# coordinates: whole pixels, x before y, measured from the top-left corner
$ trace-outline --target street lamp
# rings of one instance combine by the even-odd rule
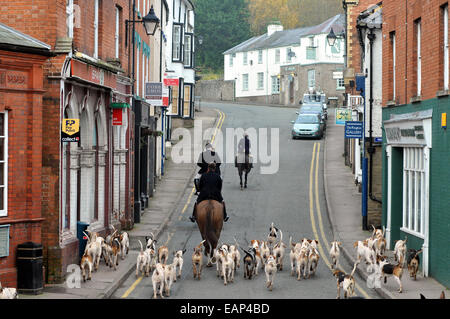
[[[152,5],[148,14],[140,20],[133,20],[125,20],[126,27],[125,34],[125,44],[127,47],[128,39],[128,24],[132,23],[133,25],[133,34],[134,32],[134,24],[137,23],[143,23],[143,25],[145,29],[147,35],[152,36],[154,35],[159,25],[160,21],[160,19],[156,16]]]
[[[329,46],[333,47],[336,41],[337,37],[334,32],[332,27],[330,31],[331,32],[327,35],[327,39]]]
[[[155,33],[158,26],[159,26],[160,20],[155,14],[153,7],[153,5],[152,5],[148,14],[144,17],[143,17],[142,21],[147,34],[153,36]]]

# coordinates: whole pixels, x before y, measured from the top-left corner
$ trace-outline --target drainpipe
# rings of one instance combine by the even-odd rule
[[[370,84],[369,107],[369,146],[367,150],[369,157],[369,195],[370,199],[379,203],[382,204],[382,201],[377,198],[373,195],[373,156],[375,153],[375,147],[373,147],[373,100],[374,102],[373,95],[373,44],[376,37],[375,32],[374,34],[373,28],[370,28],[370,32],[367,36],[370,42]]]

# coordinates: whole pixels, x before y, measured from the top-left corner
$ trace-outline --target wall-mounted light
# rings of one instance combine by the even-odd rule
[[[337,37],[334,32],[332,27],[330,31],[331,32],[327,35],[327,39],[329,46],[333,47],[335,44]]]

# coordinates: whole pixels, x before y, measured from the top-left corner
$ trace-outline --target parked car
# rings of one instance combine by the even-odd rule
[[[324,93],[306,93],[303,95],[303,99],[299,102],[300,105],[305,104],[321,104],[323,108],[325,117],[325,120],[327,120],[327,112],[328,104],[326,96]]]
[[[321,118],[319,114],[300,114],[295,121],[290,121],[293,125],[292,130],[292,138],[295,139],[304,137],[307,138],[316,138],[321,139],[324,134],[324,122]]]
[[[313,104],[309,103],[302,106],[297,113],[298,115],[303,114],[319,114],[321,118],[325,123],[326,121],[326,116],[323,108],[321,104]]]

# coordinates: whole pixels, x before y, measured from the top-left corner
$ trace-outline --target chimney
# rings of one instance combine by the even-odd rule
[[[268,24],[267,30],[267,34],[269,37],[274,33],[278,31],[283,31],[283,27],[279,21],[273,21]]]

